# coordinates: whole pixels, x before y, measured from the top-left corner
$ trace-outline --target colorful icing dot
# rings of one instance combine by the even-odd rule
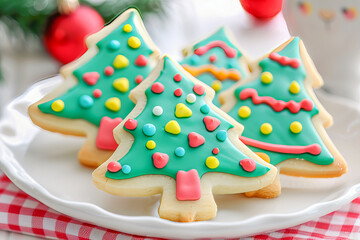
[[[143,76],[141,75],[139,75],[135,77],[135,81],[138,85],[139,84],[143,81]]]
[[[205,93],[205,87],[201,85],[196,84],[195,86],[194,84],[193,90],[196,94],[201,96],[202,95]]]
[[[178,103],[176,106],[175,111],[175,116],[178,118],[186,118],[191,117],[192,113],[191,109],[186,106],[186,105],[182,103]]]
[[[128,91],[129,87],[129,82],[127,78],[123,77],[121,78],[115,79],[113,82],[113,87],[117,90],[124,93]]]
[[[137,127],[137,121],[134,119],[129,119],[125,122],[124,126],[126,129],[131,130],[135,130]]]
[[[183,92],[181,88],[177,88],[174,92],[174,95],[177,97],[183,96],[182,95]]]
[[[142,129],[142,130],[144,134],[145,135],[149,137],[153,136],[156,132],[156,127],[152,124],[145,124]]]
[[[165,131],[171,134],[177,135],[178,134],[182,131],[181,130],[180,126],[177,121],[173,120],[172,120],[168,122],[165,127]]]
[[[100,74],[97,72],[86,72],[88,73],[84,73],[82,77],[83,81],[87,84],[91,86],[95,85],[99,79],[100,78]]]
[[[169,156],[168,155],[164,153],[157,152],[152,155],[152,157],[154,166],[159,169],[164,168],[167,164],[169,160]]]
[[[128,33],[132,31],[132,26],[130,24],[126,24],[125,26],[124,24],[123,31],[127,33]]]
[[[205,143],[205,138],[201,135],[195,132],[192,132],[188,134],[188,138],[189,144],[190,147],[195,148],[200,146]]]
[[[140,47],[141,46],[141,42],[139,38],[134,36],[130,37],[128,40],[128,44],[131,48],[136,49]]]
[[[269,72],[263,72],[261,75],[261,79],[262,83],[266,84],[270,84],[271,83],[273,79],[273,75]]]
[[[215,156],[216,155],[219,153],[219,148],[213,148],[212,152]]]
[[[212,156],[209,156],[206,160],[206,162],[205,163],[208,168],[213,169],[217,168],[219,165],[219,161],[216,157]]]
[[[111,172],[117,172],[121,170],[122,168],[121,164],[119,162],[115,161],[111,161],[107,166],[107,170]]]
[[[179,74],[175,74],[174,79],[173,77],[174,81],[179,82],[182,80],[182,76]]]
[[[91,107],[93,105],[94,101],[90,96],[86,95],[81,95],[83,96],[80,96],[79,100],[79,104],[82,108],[87,109]]]
[[[121,169],[124,174],[129,174],[131,171],[131,167],[129,165],[125,165],[121,167],[123,168]]]
[[[120,42],[117,40],[111,40],[108,45],[108,47],[109,49],[114,51],[119,49],[120,47]]]
[[[64,102],[61,100],[58,100],[54,101],[51,105],[51,109],[56,112],[60,112],[63,111],[63,110],[65,106]]]
[[[216,62],[217,58],[218,57],[214,54],[209,57],[209,61],[212,63]]]
[[[289,87],[289,91],[293,94],[297,94],[300,90],[300,86],[296,81],[292,81],[292,82]]]
[[[129,60],[123,55],[117,55],[114,60],[113,62],[113,66],[117,69],[119,69],[126,68],[129,64]]]
[[[296,134],[301,132],[302,130],[302,124],[300,122],[296,121],[295,121],[291,123],[290,126],[290,131]]]
[[[210,107],[206,104],[204,104],[204,105],[200,107],[200,111],[204,114],[208,114],[210,111]]]
[[[102,91],[99,89],[95,89],[93,92],[93,96],[96,98],[100,98],[102,94]]]
[[[256,168],[256,162],[252,159],[241,159],[239,163],[242,168],[246,171],[249,172],[253,172]]]
[[[139,55],[135,60],[134,64],[137,66],[142,67],[146,66],[148,61],[148,59],[143,55]]]
[[[222,89],[222,85],[221,81],[217,80],[216,80],[212,82],[211,86],[214,90],[216,92],[220,91]]]
[[[150,150],[154,149],[156,146],[156,145],[155,141],[151,140],[149,140],[146,144],[146,148]]]
[[[244,118],[244,119],[249,117],[251,114],[251,109],[247,106],[243,106],[239,108],[238,113],[238,114],[240,118]]]
[[[155,106],[152,111],[153,115],[157,116],[161,116],[163,112],[163,108],[160,106]]]
[[[263,123],[260,128],[261,133],[265,135],[267,135],[271,133],[273,129],[272,130],[272,125],[268,123]]]
[[[151,87],[151,91],[154,93],[159,94],[163,92],[164,90],[164,85],[162,83],[158,82],[154,83]]]
[[[191,93],[187,95],[186,100],[189,104],[190,102],[190,104],[195,102],[196,101],[196,97],[195,94]]]
[[[109,66],[107,66],[106,68],[105,66],[104,73],[106,76],[110,76],[113,75],[114,71],[113,67]]]
[[[270,158],[268,154],[261,152],[253,152],[261,158],[268,163],[270,163]]]
[[[224,130],[220,130],[216,135],[216,137],[219,141],[224,142],[226,140],[227,136],[227,132]]]
[[[183,157],[185,154],[185,149],[181,147],[177,147],[174,152],[177,157]]]
[[[105,107],[110,110],[114,112],[115,112],[119,111],[121,107],[121,103],[120,99],[116,97],[112,97],[112,98],[107,99],[105,103]]]
[[[203,121],[207,130],[211,132],[215,130],[219,127],[220,123],[221,123],[219,119],[214,117],[209,116],[205,116],[203,119]]]

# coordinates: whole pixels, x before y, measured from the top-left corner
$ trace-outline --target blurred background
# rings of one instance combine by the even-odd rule
[[[239,0],[80,0],[80,8],[77,0],[0,0],[0,102],[2,106],[22,93],[31,85],[40,80],[57,74],[61,66],[81,55],[85,50],[84,39],[86,35],[98,31],[105,23],[130,6],[136,6],[141,12],[148,32],[163,53],[167,53],[181,61],[183,48],[208,35],[221,26],[226,25],[232,30],[241,46],[252,59],[258,58],[288,39],[290,34],[302,37],[309,52],[325,81],[324,89],[332,93],[360,101],[359,78],[360,35],[357,30],[360,25],[357,10],[360,4],[359,0],[323,0],[289,0],[284,2],[282,13],[266,18],[257,18],[245,12]],[[274,6],[274,2],[282,3],[282,0],[263,0],[269,2]]]

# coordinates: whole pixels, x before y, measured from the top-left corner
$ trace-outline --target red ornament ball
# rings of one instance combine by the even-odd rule
[[[57,60],[63,64],[69,63],[82,55],[87,49],[85,42],[85,37],[98,31],[104,26],[104,21],[98,12],[92,8],[87,6],[81,5],[73,12],[67,15],[56,15],[49,23],[44,38],[44,44],[49,53]]]
[[[271,18],[275,16],[281,11],[282,7],[283,0],[240,0],[240,2],[244,9],[250,14],[256,18],[263,19],[267,19]]]

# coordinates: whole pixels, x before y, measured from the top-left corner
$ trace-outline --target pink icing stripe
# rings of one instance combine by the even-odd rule
[[[291,66],[293,68],[298,68],[300,65],[300,61],[298,59],[294,58],[289,58],[285,56],[281,56],[277,53],[276,52],[272,52],[269,56],[270,59],[276,62],[277,62],[283,66]]]
[[[305,146],[298,146],[284,145],[267,143],[259,141],[249,138],[242,136],[240,136],[240,140],[245,144],[251,146],[261,149],[269,151],[282,153],[293,154],[299,154],[308,153],[314,155],[319,155],[321,152],[321,146],[318,144],[312,144]]]
[[[209,51],[211,49],[217,47],[219,47],[223,49],[227,57],[232,58],[234,58],[236,55],[236,50],[228,46],[225,42],[218,40],[216,41],[210,42],[210,43],[204,46],[198,48],[193,52],[197,55],[202,55]]]
[[[313,103],[311,100],[307,99],[302,100],[298,103],[292,100],[288,102],[283,101],[281,100],[277,100],[271,97],[267,96],[258,96],[258,94],[256,90],[251,88],[247,88],[247,89],[242,90],[239,95],[240,100],[245,100],[249,98],[252,98],[252,102],[256,105],[264,103],[265,104],[269,105],[274,111],[279,112],[285,109],[286,108],[288,108],[291,113],[298,113],[302,108],[306,111],[311,111],[313,108]]]
[[[201,198],[201,192],[200,179],[197,170],[193,169],[186,172],[181,170],[177,172],[176,181],[176,194],[177,200],[182,201],[193,201],[197,200]]]

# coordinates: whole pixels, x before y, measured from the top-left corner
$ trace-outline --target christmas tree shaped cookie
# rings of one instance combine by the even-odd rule
[[[329,126],[332,122],[331,116],[326,111],[315,96],[313,89],[322,86],[322,80],[315,68],[300,38],[291,38],[290,40],[260,60],[254,72],[254,76],[224,92],[225,105],[221,108],[245,127],[244,131],[240,139],[252,150],[265,160],[278,167],[281,173],[294,176],[311,177],[338,177],[347,171],[346,163],[324,130],[324,126]]]
[[[242,52],[233,39],[232,35],[228,29],[223,27],[212,35],[188,48],[183,51],[185,57],[181,62],[182,66],[195,77],[213,88],[216,93],[213,102],[216,106],[221,106],[221,99],[217,98],[219,93],[227,89],[237,82],[244,78],[248,75],[248,64],[246,59]]]
[[[156,194],[162,194],[159,210],[160,217],[175,221],[183,221],[187,222],[210,219],[216,215],[216,205],[213,198],[214,193],[223,194],[239,193],[259,189],[272,183],[277,173],[276,168],[264,161],[242,144],[238,138],[242,130],[242,126],[212,104],[211,100],[214,96],[214,92],[207,86],[193,77],[166,55],[146,80],[131,92],[130,97],[136,104],[134,109],[114,131],[115,138],[120,144],[110,159],[94,171],[93,176],[94,184],[99,188],[112,194],[126,196],[148,196]]]
[[[159,52],[146,32],[139,13],[132,8],[123,13],[97,33],[87,38],[88,50],[81,58],[63,67],[60,71],[65,80],[58,88],[38,102],[30,106],[29,111],[30,116],[34,123],[47,130],[71,135],[88,136],[86,141],[79,153],[79,161],[87,166],[96,167],[108,159],[117,146],[113,136],[113,130],[133,108],[134,104],[128,97],[130,90],[139,84],[151,71],[158,60]]]

